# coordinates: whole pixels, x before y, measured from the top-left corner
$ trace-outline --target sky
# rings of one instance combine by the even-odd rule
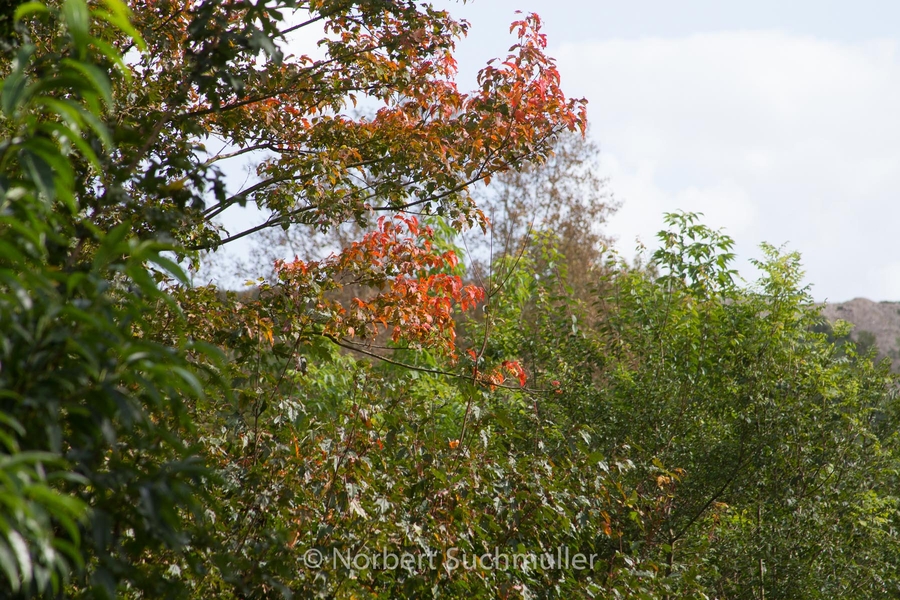
[[[458,45],[459,85],[463,92],[474,88],[477,71],[491,58],[505,56],[514,40],[508,29],[518,10],[540,14],[549,40],[548,54],[556,58],[566,94],[587,99],[591,134],[600,145],[602,169],[621,208],[604,230],[617,239],[616,249],[631,259],[637,239],[652,249],[665,213],[680,210],[703,213],[703,222],[734,237],[738,269],[750,281],[757,275],[749,261],[762,256],[758,244],[765,242],[800,254],[812,295],[818,301],[842,302],[856,297],[900,301],[900,82],[900,1],[756,0],[749,2],[646,0],[433,0],[433,4],[470,23],[469,35]],[[320,33],[306,27],[290,43],[295,50],[315,54]],[[235,214],[236,226],[246,224],[247,214]]]
[[[652,248],[664,212],[682,210],[704,213],[703,222],[735,238],[741,272],[753,276],[748,260],[762,256],[757,246],[764,241],[800,253],[815,300],[842,301],[860,296],[876,300],[900,300],[900,104],[900,2],[755,1],[749,2],[678,1],[482,0],[465,3],[443,0],[434,3],[471,23],[470,35],[459,44],[460,87],[473,88],[475,74],[489,58],[505,55],[514,38],[506,34],[517,9],[541,14],[549,40],[548,53],[556,58],[567,95],[587,98],[592,134],[601,146],[603,169],[622,208],[606,227],[626,256],[639,239]]]

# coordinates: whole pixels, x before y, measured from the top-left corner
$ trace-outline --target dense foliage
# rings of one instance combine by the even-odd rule
[[[453,44],[467,26],[424,4],[405,0],[260,2],[213,0],[24,2],[3,18],[0,177],[0,589],[2,597],[251,598],[890,598],[898,596],[897,400],[888,370],[827,336],[847,337],[843,324],[827,335],[801,279],[797,257],[764,245],[760,281],[748,286],[732,270],[731,240],[686,214],[670,215],[658,249],[636,268],[600,251],[598,232],[578,230],[584,210],[603,217],[610,207],[579,197],[579,177],[598,195],[603,184],[569,159],[560,135],[585,130],[584,103],[566,99],[534,14],[512,25],[518,40],[507,59],[483,69],[476,92],[463,95],[454,84]],[[280,259],[249,295],[190,284],[201,253],[275,227],[330,232],[350,223],[360,235],[331,255]],[[488,225],[469,189],[500,176],[500,207],[523,185],[531,195],[498,220],[523,247],[498,253],[469,281],[455,237],[465,227]],[[264,212],[261,223],[227,233],[217,218],[248,201]],[[318,26],[326,33],[316,56],[289,53],[291,33]],[[224,165],[255,159],[256,179],[240,190],[228,189]],[[533,205],[552,215],[524,236]],[[353,111],[355,103],[379,103],[378,111]]]

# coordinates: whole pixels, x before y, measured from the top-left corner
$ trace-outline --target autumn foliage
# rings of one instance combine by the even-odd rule
[[[135,64],[134,111],[123,111],[123,126],[147,133],[141,143],[124,151],[132,164],[145,164],[148,173],[135,182],[143,201],[131,206],[132,211],[153,212],[157,220],[188,203],[194,209],[180,213],[177,227],[168,230],[189,248],[212,249],[268,228],[300,224],[326,229],[379,212],[393,214],[410,209],[445,216],[459,227],[483,223],[483,217],[469,198],[469,186],[500,172],[547,155],[558,132],[585,129],[585,102],[565,98],[554,62],[543,53],[546,45],[537,16],[526,16],[511,28],[519,38],[506,59],[483,68],[476,91],[465,93],[456,88],[454,44],[468,27],[445,12],[408,1],[284,3],[299,9],[296,26],[284,22],[289,8],[215,1],[135,3],[134,18],[148,45]],[[263,224],[224,234],[213,220],[233,207],[252,202],[270,214]],[[219,167],[240,157],[256,157],[256,181],[239,191],[225,191]],[[293,32],[321,27],[326,35],[319,44],[320,58],[306,53],[291,54],[285,46]],[[219,152],[204,149],[197,137],[221,140],[229,146]]]
[[[565,97],[537,15],[518,17],[510,56],[486,65],[473,92],[457,90],[453,46],[468,27],[445,12],[413,0],[142,0],[18,2],[11,19],[1,18],[0,161],[0,597],[253,599],[332,598],[734,598],[896,598],[900,532],[900,409],[888,369],[827,338],[795,258],[765,245],[758,286],[742,287],[731,268],[733,241],[684,213],[668,215],[661,249],[635,267],[602,252],[597,234],[584,235],[590,260],[570,262],[559,237],[586,221],[554,207],[545,214],[567,217],[559,231],[538,223],[528,251],[496,253],[472,282],[454,238],[462,229],[488,226],[470,188],[512,169],[534,184],[562,132],[584,133],[584,102]],[[237,293],[206,282],[206,253],[270,229],[359,232],[358,238],[316,255],[277,260],[273,273],[245,273],[252,288]],[[561,550],[592,557],[588,565],[453,568],[453,559],[505,553],[556,557]],[[360,566],[353,554],[387,552],[425,559],[413,569]],[[321,38],[315,49],[295,47],[292,35],[305,31]],[[255,220],[222,218],[249,203],[259,209]],[[509,239],[522,229],[523,214],[507,215]],[[253,165],[246,182],[226,176]],[[531,197],[522,207],[548,205]]]
[[[298,258],[290,262],[280,262],[276,264],[280,285],[296,304],[298,317],[303,313],[314,294],[313,289],[317,282],[327,282],[335,288],[350,284],[376,290],[374,295],[364,299],[357,297],[346,307],[326,298],[316,300],[315,311],[327,320],[322,324],[321,334],[338,339],[372,341],[382,332],[388,332],[393,342],[408,342],[419,348],[435,348],[454,356],[456,334],[453,313],[455,306],[464,311],[471,309],[484,299],[484,290],[474,285],[464,285],[461,277],[452,273],[459,263],[453,251],[437,252],[432,244],[433,230],[429,227],[420,227],[417,218],[398,215],[391,219],[380,217],[375,230],[339,253],[322,262],[304,262]]]

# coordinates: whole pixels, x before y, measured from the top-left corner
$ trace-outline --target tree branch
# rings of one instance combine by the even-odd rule
[[[343,348],[354,351],[390,364],[411,370],[421,372],[469,381],[478,384],[484,384],[486,383],[473,377],[462,374],[408,364],[371,352],[347,342],[341,340],[329,334],[321,333],[319,335],[328,339],[333,343]],[[551,393],[556,390],[545,390],[510,386],[502,384],[489,384],[490,386],[516,391],[532,393]]]

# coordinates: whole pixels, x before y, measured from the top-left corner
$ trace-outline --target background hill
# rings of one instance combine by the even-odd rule
[[[877,347],[879,358],[890,358],[893,362],[893,370],[900,370],[900,309],[900,302],[891,302],[887,301],[877,302],[863,298],[857,298],[847,302],[839,303],[826,303],[822,314],[832,323],[840,318],[855,325],[851,337],[857,344],[860,351],[864,352],[873,346]]]

